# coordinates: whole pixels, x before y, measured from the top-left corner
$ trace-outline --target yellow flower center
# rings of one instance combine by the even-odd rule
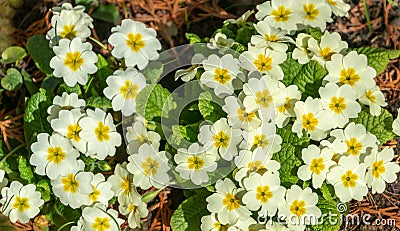
[[[349,69],[342,69],[340,73],[340,75],[339,82],[345,84],[349,84],[350,86],[354,86],[358,81],[359,83],[361,76],[356,73],[355,69],[351,68],[347,68]]]
[[[256,199],[262,202],[263,203],[267,203],[269,199],[273,197],[273,193],[270,190],[269,186],[258,186],[256,190]]]
[[[194,170],[199,171],[204,165],[204,160],[199,157],[195,155],[196,156],[192,156],[187,159],[188,164],[188,168],[191,170]]]
[[[377,102],[376,101],[376,97],[373,93],[373,91],[369,90],[367,90],[365,94],[365,97],[370,101],[373,103]]]
[[[62,178],[61,181],[64,186],[63,185],[63,190],[66,192],[70,192],[74,194],[78,192],[79,182],[75,179],[75,175],[73,174],[68,174],[68,176]]]
[[[105,231],[111,228],[109,221],[111,220],[107,217],[102,218],[100,217],[96,217],[94,223],[92,224],[92,228],[97,231]]]
[[[302,200],[294,200],[291,205],[290,208],[290,212],[298,217],[302,216],[302,215],[306,214],[305,202]]]
[[[306,129],[310,131],[314,131],[316,127],[319,123],[318,119],[314,117],[314,114],[312,113],[308,113],[306,116],[305,113],[302,117],[302,126]]]
[[[327,0],[327,3],[333,6],[337,6],[338,5],[336,1],[335,3],[335,0]]]
[[[291,10],[290,9],[286,9],[284,5],[283,7],[282,5],[277,8],[279,9],[273,10],[272,10],[271,14],[276,22],[287,22],[289,19],[291,14]]]
[[[240,207],[239,200],[237,197],[230,193],[227,193],[225,197],[222,202],[226,207],[229,211],[230,211],[241,208]]]
[[[268,71],[272,70],[272,58],[270,56],[266,56],[262,54],[259,54],[257,58],[254,62],[254,64],[257,69],[262,72],[264,71]]]
[[[264,37],[266,41],[272,42],[276,42],[280,39],[279,38],[277,35],[273,34],[267,35],[269,34],[265,34]]]
[[[219,131],[216,135],[213,135],[214,145],[217,148],[224,147],[222,148],[227,148],[229,144],[230,138],[231,137],[223,132],[223,131]]]
[[[131,99],[135,99],[137,97],[138,89],[139,89],[138,85],[132,83],[131,81],[127,80],[126,82],[125,80],[124,86],[121,86],[120,88],[120,92],[126,100]]]
[[[377,161],[372,164],[372,175],[376,178],[380,178],[381,174],[383,174],[386,170],[384,166],[384,164],[383,160],[379,160],[381,161]]]
[[[317,19],[317,17],[319,14],[319,10],[315,8],[315,5],[313,4],[304,4],[303,6],[303,10],[306,15],[304,17],[305,20],[309,20],[313,21]]]
[[[350,187],[354,188],[356,186],[356,182],[358,179],[358,175],[353,173],[351,170],[349,170],[343,175],[342,175],[341,179],[343,184],[346,188]]]
[[[138,52],[143,48],[145,47],[145,43],[142,39],[142,35],[139,33],[136,34],[130,33],[127,36],[126,45],[134,52]]]
[[[110,138],[109,134],[110,130],[110,128],[102,123],[103,122],[98,122],[98,126],[96,127],[94,132],[95,132],[96,137],[99,142],[101,142],[108,141]]]
[[[47,157],[47,161],[52,162],[57,165],[58,164],[66,158],[66,154],[62,149],[61,147],[57,146],[55,147],[49,147],[47,151],[48,153]]]
[[[24,211],[29,209],[30,208],[29,199],[25,197],[16,196],[14,200],[13,207],[13,208],[18,210],[18,212],[24,212]]]
[[[136,138],[137,142],[138,140],[140,144],[146,144],[144,143],[150,144],[151,144],[151,143],[147,136],[146,136],[142,134],[143,135],[138,135]]]
[[[77,31],[75,29],[75,25],[71,24],[73,25],[66,25],[63,27],[63,31],[60,34],[60,35],[62,38],[66,38],[70,40],[71,40],[77,36]]]
[[[127,176],[124,176],[122,179],[122,181],[120,185],[123,190],[125,195],[127,195],[132,192],[133,188],[133,183],[131,179]]]
[[[77,71],[84,63],[84,59],[81,57],[81,53],[77,51],[73,52],[69,52],[67,53],[64,61],[64,65],[68,67],[73,71]]]
[[[247,121],[245,122],[251,122],[253,118],[254,117],[256,116],[256,112],[247,113],[245,110],[245,109],[240,108],[237,110],[238,116],[239,121],[243,122]]]
[[[132,212],[135,212],[137,208],[137,206],[136,206],[132,203],[128,206],[128,210]]]
[[[224,225],[218,222],[214,223],[213,225],[216,230],[217,231],[226,231],[228,230],[230,226],[227,224],[228,225]]]
[[[333,96],[329,105],[330,110],[334,111],[336,114],[340,114],[341,112],[347,108],[347,106],[345,102],[345,98],[341,97],[337,98],[336,96]]]
[[[257,147],[261,147],[263,149],[268,146],[269,142],[268,139],[267,139],[265,134],[260,134],[262,135],[256,135],[254,138],[254,140],[253,145]]]
[[[250,162],[249,162],[247,166],[249,170],[250,173],[254,172],[255,173],[260,173],[258,174],[263,175],[267,170],[266,168],[261,161],[257,160],[258,161]]]
[[[286,97],[286,101],[284,105],[278,107],[278,112],[280,113],[284,113],[285,111],[290,109],[292,105],[291,106],[290,99],[291,101],[290,97]]]
[[[159,165],[160,167],[159,162],[152,158],[148,157],[147,157],[146,161],[142,163],[142,165],[141,166],[146,176],[155,175],[158,173]]]
[[[66,138],[70,139],[76,142],[79,142],[80,140],[79,134],[82,129],[78,124],[79,123],[74,123],[76,124],[72,124],[68,125],[67,130]]]
[[[232,78],[232,76],[230,75],[228,70],[224,68],[216,68],[214,71],[214,80],[219,83],[223,85],[230,81]]]
[[[359,155],[359,154],[363,147],[362,143],[358,142],[357,138],[352,137],[350,140],[346,140],[345,142],[347,145],[347,153],[355,156]]]
[[[89,194],[89,197],[92,202],[96,202],[97,201],[99,196],[100,196],[101,192],[98,190],[96,186],[93,186],[93,192]]]
[[[335,54],[335,52],[331,51],[331,48],[329,47],[327,47],[319,51],[321,57],[326,61],[330,61],[333,54]]]
[[[262,90],[264,91],[260,91],[256,92],[256,103],[260,105],[265,108],[268,108],[273,100],[273,98],[270,93],[269,90]]]
[[[319,175],[325,168],[324,159],[322,158],[315,158],[317,159],[313,159],[310,165],[310,171],[317,175]]]

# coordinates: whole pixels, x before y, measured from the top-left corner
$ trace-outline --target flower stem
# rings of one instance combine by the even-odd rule
[[[105,49],[109,52],[111,52],[107,46],[106,46],[102,43],[96,39],[92,37],[89,37],[90,41],[91,40],[104,49]]]
[[[15,148],[6,155],[0,162],[0,168],[2,168],[4,163],[8,157],[9,157],[15,153],[17,151],[26,145],[25,143],[24,143],[20,145]]]
[[[57,231],[60,231],[64,228],[75,223],[76,222],[71,221],[71,222],[66,223],[62,225],[62,226],[57,229]]]

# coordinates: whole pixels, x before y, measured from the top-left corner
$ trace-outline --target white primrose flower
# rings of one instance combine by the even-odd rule
[[[220,231],[224,230],[229,231],[237,231],[234,226],[237,222],[236,221],[232,223],[227,222],[223,224],[219,221],[217,214],[218,213],[211,213],[210,215],[204,216],[201,219],[201,224],[200,229],[203,231]]]
[[[140,194],[139,194],[135,191],[133,191],[126,199],[126,201],[122,202],[119,207],[119,209],[120,213],[127,217],[128,221],[129,227],[133,229],[138,227],[140,228],[141,227],[140,218],[144,218],[148,216],[149,213],[147,208],[147,204],[142,201],[142,198]]]
[[[57,6],[52,8],[51,10],[54,16],[55,15],[60,15],[62,11],[73,11],[73,12],[81,17],[83,21],[83,23],[87,25],[91,28],[93,28],[93,19],[86,13],[85,12],[85,7],[81,5],[76,5],[78,6],[73,7],[71,3],[64,3],[60,6]]]
[[[98,69],[95,64],[98,60],[98,58],[92,50],[92,44],[85,42],[84,44],[79,38],[75,38],[71,41],[67,39],[61,39],[58,46],[54,46],[53,50],[56,56],[53,57],[50,61],[50,67],[54,69],[53,74],[55,77],[62,78],[68,87],[74,87],[78,83],[81,85],[85,85],[88,81],[88,74],[94,74]]]
[[[257,111],[255,110],[250,112],[244,107],[242,102],[235,96],[230,96],[226,98],[225,99],[225,105],[221,108],[229,115],[227,116],[229,124],[234,128],[238,128],[246,130],[251,131],[260,126],[262,122],[261,121],[258,117],[257,115]]]
[[[112,183],[108,182],[105,178],[103,174],[99,173],[98,173],[93,176],[92,182],[91,180],[90,184],[93,188],[93,192],[91,192],[88,196],[90,200],[91,203],[95,203],[98,202],[104,205],[108,205],[109,200],[113,198],[114,197],[114,193],[112,189]]]
[[[255,46],[249,45],[248,47],[248,51],[243,52],[239,57],[240,63],[240,67],[241,67],[249,71],[257,71],[268,76],[269,77],[278,80],[282,80],[284,75],[282,70],[279,64],[281,64],[286,60],[287,56],[285,52],[281,52],[269,49],[270,48],[260,48]]]
[[[243,92],[245,96],[243,103],[248,113],[258,110],[260,118],[264,121],[274,120],[275,113],[274,109],[279,107],[285,104],[285,88],[284,84],[277,80],[263,77],[259,79],[255,78],[250,78],[248,82],[243,85]]]
[[[225,34],[218,32],[214,35],[214,37],[210,39],[209,43],[207,45],[208,48],[213,49],[218,49],[220,54],[224,54],[225,51],[231,47],[231,45],[236,41],[227,37]]]
[[[318,219],[321,215],[321,211],[316,205],[318,202],[318,195],[312,192],[311,188],[308,187],[304,189],[301,188],[297,185],[292,185],[291,188],[286,191],[285,204],[279,208],[278,216],[286,217],[286,221],[290,230],[305,230],[305,226],[310,224],[315,225],[318,221]]]
[[[71,165],[64,167],[68,169],[67,173],[59,176],[55,180],[51,180],[52,189],[55,196],[57,196],[64,205],[68,205],[72,208],[78,208],[83,205],[90,205],[90,200],[88,195],[93,192],[93,188],[90,183],[93,178],[93,173],[89,172],[84,172],[84,165],[83,161],[79,160],[77,165]]]
[[[152,131],[148,131],[145,124],[142,121],[138,120],[132,124],[132,126],[127,127],[126,140],[127,138],[128,145],[127,149],[128,153],[132,155],[133,154],[138,153],[139,147],[145,143],[150,145],[156,150],[158,150],[160,143],[161,138],[159,134],[156,132]]]
[[[313,56],[313,54],[308,48],[308,43],[311,38],[313,38],[312,36],[304,33],[301,33],[297,35],[295,43],[296,47],[293,51],[292,56],[292,58],[297,60],[300,64],[305,64],[309,62]]]
[[[86,110],[87,116],[79,120],[78,124],[82,129],[79,135],[83,140],[87,141],[88,147],[86,155],[100,160],[104,160],[108,156],[113,156],[116,151],[116,147],[121,146],[121,136],[116,130],[111,114],[106,114],[106,112],[96,107],[95,110],[88,109]]]
[[[133,183],[141,188],[146,190],[153,186],[157,188],[161,188],[169,183],[169,177],[167,173],[171,167],[168,164],[168,159],[166,156],[166,152],[164,151],[159,152],[153,149],[153,147],[147,144],[143,144],[139,149],[137,154],[130,155],[128,158],[129,164],[128,162],[127,169],[128,171],[133,174]]]
[[[301,93],[296,85],[290,85],[284,89],[285,97],[285,101],[284,105],[278,107],[275,114],[275,121],[277,128],[281,128],[287,125],[290,117],[295,117],[296,115],[294,111],[294,109],[295,103],[301,99]]]
[[[71,231],[79,231],[83,230],[83,225],[84,221],[82,215],[78,221],[77,220],[77,224],[76,226],[72,226],[70,230]]]
[[[86,207],[82,210],[83,226],[83,230],[88,231],[115,231],[120,230],[120,227],[125,220],[118,218],[118,212],[110,208],[110,209],[106,210],[106,206],[98,204],[93,207]]]
[[[213,88],[216,95],[221,98],[227,95],[233,95],[234,89],[232,83],[238,76],[242,74],[239,69],[239,61],[230,54],[225,55],[221,57],[221,58],[214,54],[212,54],[202,63],[205,71],[200,78],[201,83],[211,88]]]
[[[399,164],[395,162],[392,162],[394,156],[394,152],[392,148],[385,147],[384,149],[378,152],[375,148],[370,155],[366,157],[364,162],[368,170],[365,177],[368,186],[372,188],[372,193],[383,193],[385,189],[387,183],[393,183],[397,178],[397,174],[400,170]]]
[[[73,146],[83,153],[86,153],[87,146],[87,142],[81,139],[80,135],[81,128],[78,123],[80,119],[84,117],[84,115],[80,109],[74,109],[70,110],[61,110],[59,113],[59,117],[55,119],[51,120],[51,126],[54,131],[69,139]]]
[[[366,169],[363,163],[360,164],[358,159],[354,156],[345,156],[339,159],[338,165],[331,168],[327,176],[327,181],[334,186],[335,193],[339,198],[341,202],[345,203],[353,199],[360,201],[366,196],[368,192],[368,188],[364,179]]]
[[[226,118],[221,118],[212,125],[204,125],[200,127],[199,132],[198,139],[199,141],[207,151],[207,153],[212,153],[217,154],[225,160],[229,161],[233,159],[238,153],[237,146],[242,140],[242,130],[238,129],[231,128]]]
[[[8,180],[5,176],[5,172],[6,173],[4,170],[0,169],[0,189],[1,189],[8,185]]]
[[[244,24],[247,20],[254,12],[254,10],[249,10],[247,11],[238,18],[236,19],[228,19],[223,22],[225,23],[230,23],[240,25]]]
[[[161,44],[157,38],[156,31],[152,28],[146,28],[145,24],[141,22],[135,21],[131,19],[123,19],[120,26],[116,26],[111,29],[112,33],[109,38],[108,42],[115,47],[114,48],[111,53],[115,57],[119,59],[124,57],[126,66],[133,66],[137,65],[139,70],[143,70],[148,64],[149,60],[154,60],[158,59],[159,55],[157,51],[161,49]]]
[[[235,229],[233,230],[242,231],[258,231],[263,229],[264,227],[265,229],[265,224],[258,224],[256,220],[249,216],[247,219],[244,219],[238,220],[234,226]]]
[[[400,107],[397,112],[398,112],[397,115],[398,115],[396,119],[393,121],[392,128],[393,132],[397,135],[400,136]]]
[[[323,66],[324,66],[326,62],[331,60],[332,56],[335,54],[340,54],[345,52],[348,47],[347,43],[341,40],[341,36],[336,32],[330,33],[327,31],[321,36],[321,40],[319,43],[316,39],[312,38],[311,37],[308,41],[308,50],[310,50],[313,54],[312,60],[316,60],[317,61]]]
[[[305,164],[298,169],[298,176],[301,180],[306,181],[312,179],[312,184],[314,188],[320,188],[325,180],[330,167],[336,164],[332,159],[334,154],[334,152],[332,149],[326,148],[321,149],[313,144],[302,150],[302,158]]]
[[[296,115],[296,119],[293,125],[292,130],[294,132],[300,137],[302,137],[304,129],[310,137],[310,138],[314,140],[319,141],[327,136],[327,131],[332,128],[331,122],[332,124],[331,118],[329,112],[323,109],[322,104],[320,99],[313,99],[310,97],[308,97],[305,102],[301,101],[296,102],[294,109]]]
[[[283,186],[280,185],[280,180],[279,175],[269,171],[266,171],[262,176],[257,173],[252,174],[247,178],[244,179],[243,183],[244,187],[247,191],[242,198],[243,202],[249,210],[254,211],[258,211],[271,217],[275,215],[279,206],[285,203],[284,199],[286,190]]]
[[[84,99],[79,99],[77,94],[73,93],[69,94],[65,92],[63,92],[62,96],[60,96],[56,95],[53,99],[53,103],[49,108],[48,106],[47,112],[49,115],[47,118],[48,122],[51,122],[51,119],[58,118],[60,110],[70,110],[80,108],[78,109],[83,109],[86,105],[86,103]]]
[[[258,11],[255,16],[259,21],[263,20],[267,22],[271,27],[278,28],[291,32],[298,29],[296,24],[301,21],[301,17],[298,10],[297,10],[295,5],[295,1],[291,0],[288,1],[284,0],[271,0],[273,1],[268,1],[261,4],[256,7]]]
[[[74,149],[70,141],[62,136],[56,133],[50,136],[49,134],[45,133],[40,133],[37,137],[37,141],[31,145],[31,149],[33,153],[30,158],[30,164],[36,167],[35,170],[36,173],[43,176],[48,176],[51,180],[55,180],[58,176],[67,174],[69,170],[68,166],[77,164],[77,159],[79,156],[78,150]]]
[[[358,114],[361,110],[361,106],[356,102],[357,98],[357,93],[353,91],[349,85],[343,85],[339,87],[336,83],[329,83],[323,87],[319,88],[319,93],[321,97],[321,101],[323,105],[323,108],[327,110],[330,114],[331,119],[333,128],[339,127],[343,127],[349,122],[349,118],[357,118]]]
[[[261,148],[257,148],[253,151],[243,150],[240,151],[239,156],[236,157],[234,161],[236,166],[237,166],[238,170],[234,176],[235,180],[239,182],[239,185],[242,185],[242,180],[247,177],[253,173],[257,173],[261,175],[268,171],[273,173],[279,175],[278,171],[281,167],[280,163],[276,161],[271,159],[273,154],[265,153]]]
[[[219,221],[223,224],[233,224],[240,220],[247,220],[251,213],[246,207],[242,204],[240,195],[241,195],[244,189],[237,189],[235,185],[229,178],[225,178],[227,179],[217,181],[216,186],[215,184],[216,191],[215,193],[206,198],[207,203],[207,209],[212,213],[217,213],[218,222]]]
[[[331,17],[331,8],[326,4],[324,0],[301,0],[299,1],[293,1],[295,2],[294,7],[298,9],[302,9],[302,11],[300,11],[300,16],[304,25],[309,26],[316,28],[318,28],[322,31],[324,31],[326,27],[327,22],[332,22],[333,20]]]
[[[282,138],[276,133],[276,128],[273,122],[268,123],[264,121],[261,126],[249,132],[245,131],[244,130],[242,135],[244,139],[240,146],[240,147],[248,150],[252,150],[256,148],[260,148],[267,155],[271,155],[280,151],[281,149]]]
[[[369,106],[370,112],[373,116],[380,116],[382,107],[386,107],[387,103],[383,94],[380,90],[380,88],[376,85],[371,88],[363,90],[362,91],[362,92],[366,92],[359,98],[359,102],[361,103]]]
[[[14,223],[18,221],[24,224],[29,222],[29,220],[39,214],[40,210],[39,208],[44,204],[44,200],[41,199],[41,193],[36,190],[36,185],[30,184],[23,186],[20,182],[16,181],[11,181],[10,187],[6,187],[1,190],[2,198],[0,201],[0,204],[2,204],[2,214],[3,214],[9,217],[10,221]]]
[[[350,5],[346,3],[345,4],[343,0],[326,0],[326,1],[331,9],[333,14],[339,16],[344,17],[342,16],[347,16],[350,9]]]
[[[332,55],[331,59],[332,60],[326,63],[326,68],[329,73],[324,79],[330,82],[344,84],[351,86],[357,93],[357,95],[359,98],[363,96],[365,92],[365,88],[369,89],[376,85],[374,79],[376,75],[376,71],[372,67],[368,66],[368,61],[366,56],[362,54],[358,55],[356,51],[352,51],[345,56],[338,54]]]
[[[348,124],[345,129],[338,129],[331,131],[330,136],[335,138],[345,143],[347,146],[346,154],[351,155],[357,157],[357,159],[361,159],[363,157],[362,155],[367,153],[368,149],[377,149],[377,140],[376,136],[366,131],[366,128],[361,124],[356,124],[353,122]]]
[[[128,67],[125,71],[119,70],[115,71],[112,75],[107,78],[107,87],[103,90],[104,94],[108,99],[112,100],[112,106],[114,111],[122,111],[123,116],[129,116],[136,112],[136,99],[139,93],[146,85],[146,81],[142,73],[138,72],[135,67]]]
[[[190,179],[194,184],[199,185],[203,183],[208,182],[209,178],[208,176],[208,172],[212,172],[217,169],[217,165],[216,161],[218,157],[213,154],[206,153],[206,150],[197,143],[193,143],[188,149],[181,148],[177,150],[178,153],[173,157],[178,166],[175,169],[180,175],[183,179],[188,180]]]
[[[272,49],[273,50],[281,52],[286,52],[288,48],[287,44],[284,44],[289,42],[294,44],[294,40],[290,37],[285,35],[289,34],[285,30],[281,30],[271,27],[268,22],[264,21],[261,21],[254,25],[255,28],[259,34],[251,37],[251,43],[256,47],[263,48],[263,47]]]
[[[331,149],[334,153],[332,160],[338,163],[340,157],[347,155],[345,154],[347,150],[347,144],[344,142],[340,140],[333,137],[332,136],[330,140],[322,140],[320,143],[321,148],[326,148]]]
[[[119,202],[126,201],[130,194],[134,193],[136,189],[134,188],[133,181],[133,175],[126,170],[127,163],[125,162],[121,164],[117,164],[114,171],[114,174],[110,176],[110,177],[106,180],[112,184],[112,189]]]
[[[193,58],[192,56],[191,62],[192,66],[186,69],[180,69],[176,71],[175,76],[175,81],[177,81],[179,77],[180,78],[185,82],[188,82],[194,78],[195,78],[198,69],[201,68],[201,65],[204,60],[206,60],[206,58],[201,54],[194,54]]]

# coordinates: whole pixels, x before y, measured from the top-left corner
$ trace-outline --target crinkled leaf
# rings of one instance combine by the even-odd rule
[[[319,197],[318,203],[317,206],[321,211],[322,215],[325,215],[325,217],[319,220],[323,223],[312,226],[309,226],[312,231],[336,231],[340,229],[341,223],[341,215],[338,211],[337,209],[336,202],[334,201],[329,201],[323,198],[324,197]]]
[[[390,60],[396,59],[400,57],[400,50],[389,50],[388,49],[389,59],[392,59]]]
[[[155,117],[161,117],[168,118],[168,114],[172,109],[176,108],[176,104],[173,100],[172,95],[170,98],[170,92],[165,88],[158,84],[152,84],[147,86],[142,90],[139,93],[136,99],[136,104],[137,113],[141,115],[148,120],[152,120]]]
[[[361,47],[363,48],[356,48],[354,49],[357,53],[366,55],[368,59],[368,65],[374,68],[378,74],[382,73],[386,68],[390,60],[390,59],[394,59],[400,55],[400,52],[395,50],[390,51],[384,48],[383,48]]]
[[[148,83],[155,83],[158,81],[162,74],[164,69],[164,64],[158,61],[153,61],[148,64],[148,65],[142,72]]]
[[[195,231],[200,230],[201,220],[202,217],[208,214],[207,207],[206,196],[204,196],[208,194],[198,194],[191,197],[186,200],[180,204],[178,208],[174,213],[170,220],[171,229],[175,231]]]
[[[43,72],[47,74],[52,74],[53,70],[50,66],[50,61],[55,55],[53,51],[49,46],[49,42],[45,37],[44,35],[35,35],[31,37],[30,37],[27,42],[27,49],[30,55],[34,61],[37,67]]]
[[[235,41],[244,45],[247,45],[250,41],[251,37],[255,34],[256,34],[256,31],[252,25],[248,24],[245,25],[247,26],[242,27],[237,30],[237,35]]]
[[[367,131],[375,135],[381,144],[383,144],[390,140],[394,139],[395,136],[392,130],[393,117],[392,116],[386,109],[382,109],[381,114],[378,116],[374,116],[370,114],[368,109],[363,109],[359,114],[357,118],[353,119],[350,119],[350,122],[354,122],[357,124],[363,124],[366,128]]]
[[[22,60],[26,55],[26,50],[21,47],[16,46],[12,46],[7,48],[3,51],[2,56],[1,62],[5,64],[8,64],[17,62],[18,60]]]
[[[309,138],[306,136],[304,136],[300,138],[294,133],[292,131],[292,126],[290,125],[288,125],[283,128],[277,128],[276,130],[276,134],[281,136],[283,143],[288,143],[295,146],[297,145],[301,145],[305,144],[309,142]]]
[[[49,180],[45,179],[44,180],[40,180],[36,185],[37,189],[41,194],[41,198],[46,202],[50,201],[51,197],[51,185]]]
[[[309,30],[309,34],[315,39],[320,42],[321,40],[321,38],[323,34],[324,33],[320,32],[322,31],[316,28],[310,27]]]
[[[26,157],[22,156],[19,156],[18,159],[18,169],[20,173],[21,178],[25,180],[29,183],[32,183],[34,176],[32,171],[31,166],[27,160]]]
[[[88,106],[96,108],[112,108],[111,100],[107,99],[109,98],[98,96],[92,96],[87,99],[86,104]]]
[[[281,164],[281,167],[279,171],[281,179],[283,185],[286,185],[290,186],[291,184],[295,184],[297,183],[299,179],[297,176],[297,170],[299,166],[300,166],[302,162],[296,155],[296,147],[289,143],[282,143],[281,146],[281,150],[277,153],[274,154],[272,158],[273,159],[277,161]]]
[[[292,58],[292,54],[290,51],[287,55],[287,58],[285,62],[280,65],[284,73],[284,77],[282,81],[286,86],[288,86],[292,84],[294,79],[299,73],[301,70],[303,65],[299,64],[296,60]]]
[[[221,118],[222,117],[226,116],[226,113],[222,110],[221,106],[211,100],[213,100],[211,93],[207,92],[204,92],[199,95],[199,100],[198,107],[200,112],[204,119],[214,122]]]
[[[77,84],[73,87],[70,87],[68,86],[64,83],[60,85],[57,91],[60,96],[63,92],[69,93],[67,94],[75,93],[80,97],[82,96],[82,92],[79,84]]]
[[[100,5],[99,8],[95,10],[91,16],[96,19],[112,23],[117,23],[117,22],[119,19],[119,13],[115,5],[114,4],[110,4],[108,5]]]
[[[193,33],[187,33],[185,34],[186,40],[187,38],[190,42],[190,44],[199,43],[201,42],[201,38],[197,35]]]
[[[309,88],[306,88],[306,85],[314,84],[314,91],[317,92],[320,86],[315,86],[315,83],[319,82],[327,73],[327,70],[323,67],[316,61],[311,61],[305,65],[304,64],[298,74],[294,77],[293,82],[293,84],[297,85],[300,91],[305,94]],[[307,97],[307,95],[303,94],[303,97]]]
[[[1,80],[1,86],[5,89],[9,91],[12,91],[17,90],[22,87],[23,81],[22,76],[20,72],[16,69],[14,68],[10,68],[7,70],[7,74]]]
[[[96,77],[95,79],[98,84],[100,89],[103,89],[107,87],[107,85],[106,81],[109,76],[113,74],[113,70],[109,67],[109,63],[107,61],[102,55],[98,54],[98,61],[96,64],[96,65],[98,68],[98,70],[95,75],[96,75]]]

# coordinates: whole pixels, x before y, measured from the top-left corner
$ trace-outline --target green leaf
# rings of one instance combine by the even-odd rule
[[[310,27],[309,30],[309,34],[315,39],[320,42],[321,40],[321,38],[323,34],[324,33],[320,32],[322,31],[316,28]]]
[[[274,154],[272,158],[273,159],[277,161],[281,164],[281,167],[279,171],[281,178],[282,184],[289,184],[287,185],[295,184],[297,183],[299,179],[297,176],[297,171],[298,167],[302,164],[302,162],[296,155],[296,147],[289,143],[282,143],[281,146],[281,150],[277,153]]]
[[[398,50],[388,50],[384,48],[383,48],[361,47],[363,48],[359,48],[351,49],[356,51],[357,53],[366,55],[368,59],[368,65],[372,67],[376,70],[377,74],[378,75],[384,71],[390,60],[399,57],[400,53],[400,51]]]
[[[45,37],[44,35],[35,35],[31,37],[30,37],[27,42],[27,49],[30,55],[34,61],[37,67],[43,72],[47,74],[52,74],[53,70],[50,66],[50,61],[55,55],[53,51],[49,46],[49,42]]]
[[[52,129],[49,123],[46,118],[47,118],[47,108],[52,104],[51,97],[47,94],[46,90],[41,88],[38,93],[35,94],[27,101],[25,110],[24,119],[24,133],[26,142],[28,147],[29,147],[31,143],[35,140],[37,135],[40,133],[51,133]]]
[[[55,76],[49,75],[46,77],[45,77],[41,85],[41,88],[45,89],[48,92],[54,92],[58,85],[63,82],[62,79],[54,77]]]
[[[322,214],[325,217],[321,218],[322,224],[314,225],[309,228],[313,231],[337,231],[340,229],[341,223],[341,214],[338,212],[335,201],[329,201],[323,198],[324,197],[319,197],[318,204],[317,202],[317,207],[321,210]]]
[[[112,108],[111,100],[107,99],[109,98],[98,96],[91,96],[93,97],[89,97],[86,102],[86,105],[95,108]]]
[[[237,30],[237,35],[235,41],[236,41],[244,45],[247,45],[250,41],[251,37],[255,34],[256,34],[256,31],[253,26],[246,24],[246,26],[242,27]]]
[[[19,90],[18,89],[22,87],[23,81],[22,76],[20,72],[17,69],[13,68],[9,68],[5,77],[1,79],[1,86],[5,89],[9,91]]]
[[[221,118],[226,116],[226,113],[224,112],[219,104],[215,103],[210,92],[204,92],[199,95],[199,100],[198,107],[200,112],[204,119],[214,122]]]
[[[295,146],[300,145],[308,144],[309,140],[310,139],[306,136],[304,136],[300,138],[296,134],[292,132],[292,125],[288,125],[283,128],[277,128],[276,130],[276,134],[281,136],[283,143],[288,143]]]
[[[392,116],[386,109],[382,109],[381,114],[378,116],[374,116],[370,114],[368,109],[366,108],[359,113],[358,118],[350,119],[350,122],[354,122],[357,124],[363,124],[366,128],[367,131],[375,135],[379,141],[381,145],[385,143],[390,140],[394,139],[395,136],[392,130],[393,117]]]
[[[0,214],[0,230],[5,231],[17,231],[17,230],[10,222],[8,217],[2,214]]]
[[[5,64],[15,63],[16,62],[23,59],[26,55],[26,50],[21,47],[16,46],[12,46],[7,48],[3,51],[2,56],[1,62]]]
[[[187,38],[190,42],[190,44],[199,43],[201,43],[201,38],[197,35],[193,33],[187,33],[185,34],[186,40]]]
[[[29,183],[32,183],[34,176],[32,171],[31,166],[27,160],[26,157],[22,156],[19,156],[18,159],[18,169],[20,173],[21,178],[25,180]]]
[[[148,64],[148,65],[142,72],[148,83],[155,83],[158,81],[162,74],[164,69],[164,64],[158,61],[153,61]]]
[[[51,197],[51,185],[49,180],[45,179],[40,181],[36,184],[37,189],[41,194],[41,198],[46,202],[50,201]]]
[[[57,91],[57,92],[59,95],[63,93],[64,92],[69,93],[67,94],[75,93],[79,96],[82,96],[82,92],[79,84],[77,84],[73,87],[70,87],[68,86],[64,83],[60,85]]]
[[[107,5],[100,5],[98,9],[95,10],[91,16],[96,19],[112,23],[117,23],[119,19],[119,13],[115,5],[114,4],[111,4]]]
[[[169,91],[158,84],[150,84],[140,91],[137,97],[136,102],[136,107],[137,113],[141,115],[146,119],[151,121],[155,117],[161,117],[168,118],[168,114],[171,110],[176,108],[176,104],[173,100],[172,95],[171,97]]]
[[[38,89],[35,84],[32,80],[32,79],[28,72],[27,73],[24,69],[20,71],[22,72],[21,73],[23,77],[25,84],[26,87],[30,94],[31,95],[36,94],[34,93],[38,92]]]
[[[102,55],[98,54],[98,61],[96,64],[96,65],[98,68],[98,70],[95,75],[96,75],[96,81],[98,82],[100,90],[101,89],[103,89],[107,87],[106,79],[111,75],[113,74],[113,70],[109,67],[109,63],[108,62]]]
[[[400,57],[400,50],[389,50],[388,49],[389,59],[392,59],[390,60],[396,59]]]
[[[287,58],[285,62],[280,65],[284,73],[284,77],[282,81],[286,86],[288,86],[292,84],[294,79],[299,73],[301,70],[303,65],[299,64],[296,60],[292,58],[292,54],[290,51],[287,55]]]
[[[322,78],[328,73],[327,70],[316,61],[312,60],[314,61],[311,61],[305,65],[303,65],[301,69],[298,74],[297,74],[293,80],[293,84],[297,85],[300,91],[303,93],[307,92],[306,91],[310,89],[306,86],[312,84],[315,92],[318,92],[318,90],[322,83]],[[310,93],[309,91],[308,95],[304,94],[302,96],[306,98]],[[320,86],[315,86],[315,85],[318,81],[319,85]]]
[[[182,203],[174,213],[170,220],[171,229],[175,231],[195,231],[200,230],[201,220],[202,217],[208,214],[207,208],[206,197],[203,195],[199,194],[189,198]]]

